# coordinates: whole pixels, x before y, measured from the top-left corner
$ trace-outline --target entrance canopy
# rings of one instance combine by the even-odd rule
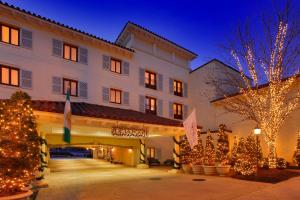
[[[147,133],[145,137],[168,136],[183,135],[184,131],[182,126],[182,122],[161,117],[132,110],[123,109],[80,102],[71,102],[72,116],[72,136],[79,136],[106,137],[122,138],[127,137],[123,134],[119,135],[114,133],[118,132],[133,133],[131,132],[140,133],[135,137],[131,134],[129,134],[127,138],[137,138],[143,137],[143,133]],[[65,102],[57,101],[50,101],[34,100],[33,103],[34,113],[38,116],[37,119],[39,131],[49,134],[62,134],[63,132],[64,108]]]

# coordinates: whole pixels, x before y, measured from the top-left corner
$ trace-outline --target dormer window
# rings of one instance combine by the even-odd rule
[[[17,46],[19,46],[20,40],[20,35],[19,37],[20,30],[18,28],[14,28],[10,26],[0,24],[1,30],[0,29],[1,40],[2,42],[10,44]]]
[[[76,47],[72,45],[64,43],[63,46],[63,58],[69,60],[76,62],[78,61],[78,47]]]
[[[149,71],[145,71],[145,87],[153,89],[155,89],[156,91],[157,87],[157,83],[156,79],[157,81],[156,73],[151,72]]]

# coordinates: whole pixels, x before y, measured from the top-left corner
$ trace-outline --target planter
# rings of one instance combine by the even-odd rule
[[[190,164],[182,164],[182,169],[184,173],[189,174],[192,172],[192,168]]]
[[[0,200],[24,200],[29,199],[29,197],[34,193],[30,190],[27,191],[19,194],[9,196],[1,197],[0,196]]]
[[[201,165],[192,165],[192,168],[193,174],[198,175],[203,174],[204,173],[203,166]]]
[[[230,167],[230,165],[225,165],[227,166],[217,166],[216,168],[217,172],[220,176],[224,176],[228,174],[229,174],[230,170],[231,165]]]
[[[216,175],[217,174],[216,167],[214,166],[203,166],[205,176],[206,175]]]

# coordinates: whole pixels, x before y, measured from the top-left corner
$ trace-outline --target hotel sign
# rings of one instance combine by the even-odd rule
[[[148,130],[143,128],[133,128],[121,127],[115,126],[114,128],[113,126],[111,131],[113,136],[123,137],[130,138],[143,138],[148,137]]]

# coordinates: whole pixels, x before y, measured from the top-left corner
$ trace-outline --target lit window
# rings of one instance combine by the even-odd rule
[[[155,158],[155,148],[151,147],[150,147],[148,148],[147,149],[147,157],[150,158]]]
[[[113,72],[121,74],[121,61],[117,60],[112,58],[110,64],[110,70]]]
[[[78,48],[74,46],[72,46],[68,44],[64,44],[64,49],[63,47],[64,51],[63,54],[63,58],[69,60],[77,62],[78,61],[77,58]]]
[[[177,119],[182,119],[183,117],[183,113],[182,106],[183,108],[182,104],[179,104],[175,103],[173,104],[173,108],[174,118]]]
[[[173,85],[174,95],[181,96],[183,96],[182,93],[183,95],[182,90],[182,82],[180,81],[174,80]]]
[[[157,108],[156,98],[150,97],[147,96],[146,99],[146,113],[155,114],[156,114],[157,110],[156,106]]]
[[[12,44],[18,46],[19,44],[19,29],[14,28],[4,25],[0,25],[1,27],[1,34],[0,32],[1,37],[1,41],[7,43]]]
[[[19,69],[14,68],[6,66],[0,66],[1,85],[2,84],[3,84],[15,86],[19,86]]]
[[[157,85],[156,87],[156,74],[152,72],[146,71],[145,72],[145,85],[147,88],[156,89]]]
[[[114,89],[110,89],[110,102],[113,103],[121,104],[121,92],[122,94],[121,90]]]
[[[65,94],[66,95],[68,91],[69,88],[70,91],[70,95],[73,96],[78,96],[78,81],[69,79],[65,79],[64,77],[63,82],[63,94]]]

